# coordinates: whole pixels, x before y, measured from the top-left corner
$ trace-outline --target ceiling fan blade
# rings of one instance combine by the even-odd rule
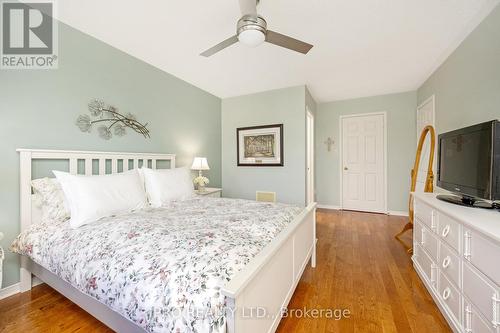
[[[267,30],[266,38],[266,42],[268,42],[288,49],[305,54],[307,54],[313,45],[304,42],[282,34],[269,30]]]
[[[257,8],[257,0],[239,0],[241,12],[243,16],[246,15],[251,15],[255,16],[257,15],[257,11],[256,6]]]
[[[231,37],[216,45],[200,54],[200,55],[205,57],[209,57],[214,54],[238,42],[238,38],[236,35]]]

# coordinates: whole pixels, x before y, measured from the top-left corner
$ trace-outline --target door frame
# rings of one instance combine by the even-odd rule
[[[310,192],[312,191],[312,202],[316,201],[315,200],[316,189],[315,186],[315,127],[315,118],[313,114],[307,106],[306,109],[306,169],[306,205],[310,204],[309,199]],[[309,179],[307,170],[308,162],[310,167],[311,183],[309,183]],[[311,122],[312,132],[311,134],[308,124],[310,118]],[[310,140],[310,147],[308,144]]]
[[[388,149],[387,136],[387,111],[382,111],[378,112],[363,113],[353,114],[339,115],[339,176],[340,180],[339,183],[340,205],[340,209],[343,210],[343,158],[343,119],[350,118],[368,116],[383,115],[383,140],[384,156],[383,160],[384,164],[384,202],[383,213],[388,215],[388,206],[387,199],[388,195],[387,162]],[[379,212],[373,212],[376,213],[381,213]]]
[[[429,103],[432,103],[432,124],[431,124],[434,128],[436,132],[436,136],[437,138],[436,121],[436,105],[435,94],[433,94],[430,96],[417,106],[416,111],[415,125],[418,126],[418,113],[423,107]],[[433,167],[433,171],[435,174],[433,181],[434,188],[436,188],[437,184],[437,148],[434,153]],[[419,138],[421,133],[418,133],[418,128],[416,128],[416,147],[418,146]],[[437,141],[436,144],[438,144]]]
[[[421,109],[427,104],[431,102],[432,104],[432,111],[433,109],[432,118],[432,125],[435,129],[436,117],[436,110],[435,105],[436,107],[435,98],[435,94],[433,94],[417,106],[416,111],[416,116],[415,121],[417,126],[418,122],[418,113],[420,109]],[[416,133],[417,139],[417,143],[418,145],[418,141],[420,134],[420,133]]]

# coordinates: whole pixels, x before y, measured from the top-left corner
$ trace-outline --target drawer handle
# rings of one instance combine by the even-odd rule
[[[471,259],[471,240],[472,236],[470,232],[468,231],[466,231],[464,235],[464,258],[470,261]]]
[[[446,300],[450,297],[451,293],[451,291],[449,287],[448,287],[444,289],[442,296],[443,299]]]
[[[447,226],[443,229],[442,233],[442,237],[447,237],[448,233],[449,235],[450,229],[450,225],[445,225]]]
[[[431,265],[431,283],[434,287],[434,283],[435,284],[437,279],[436,278],[438,266],[433,263]]]
[[[472,333],[472,311],[469,305],[467,304],[465,308],[465,332],[468,333]]]
[[[451,258],[448,256],[444,258],[442,265],[443,268],[445,269],[449,266],[451,262]]]
[[[493,305],[493,318],[492,323],[494,328],[498,328],[500,325],[500,320],[498,311],[498,307],[500,303],[500,299],[498,298],[496,293],[494,293],[492,297]]]
[[[431,216],[431,228],[435,233],[437,228],[436,221],[436,212],[433,210],[432,209]]]

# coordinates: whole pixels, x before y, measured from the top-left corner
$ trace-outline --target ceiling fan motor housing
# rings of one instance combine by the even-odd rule
[[[239,19],[237,25],[237,35],[240,35],[243,31],[250,30],[256,30],[262,32],[265,36],[267,29],[267,24],[266,20],[262,17],[257,15],[258,16],[250,15],[245,15]]]

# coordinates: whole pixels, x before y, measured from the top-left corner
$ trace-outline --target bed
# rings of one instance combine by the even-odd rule
[[[274,332],[281,318],[281,308],[286,307],[309,260],[315,267],[315,203],[303,208],[242,200],[195,197],[160,209],[150,209],[106,218],[93,225],[71,230],[67,225],[54,225],[49,228],[38,222],[37,213],[32,204],[31,181],[33,160],[67,160],[70,173],[98,174],[117,173],[144,165],[154,168],[161,166],[175,167],[175,154],[117,153],[20,149],[21,209],[21,236],[14,249],[21,254],[21,291],[29,290],[32,285],[32,274],[54,288],[111,328],[119,332],[167,332],[176,329],[187,332],[196,331],[231,332]],[[188,310],[188,314],[173,312],[179,309]],[[258,315],[259,311],[265,311],[265,316]]]

